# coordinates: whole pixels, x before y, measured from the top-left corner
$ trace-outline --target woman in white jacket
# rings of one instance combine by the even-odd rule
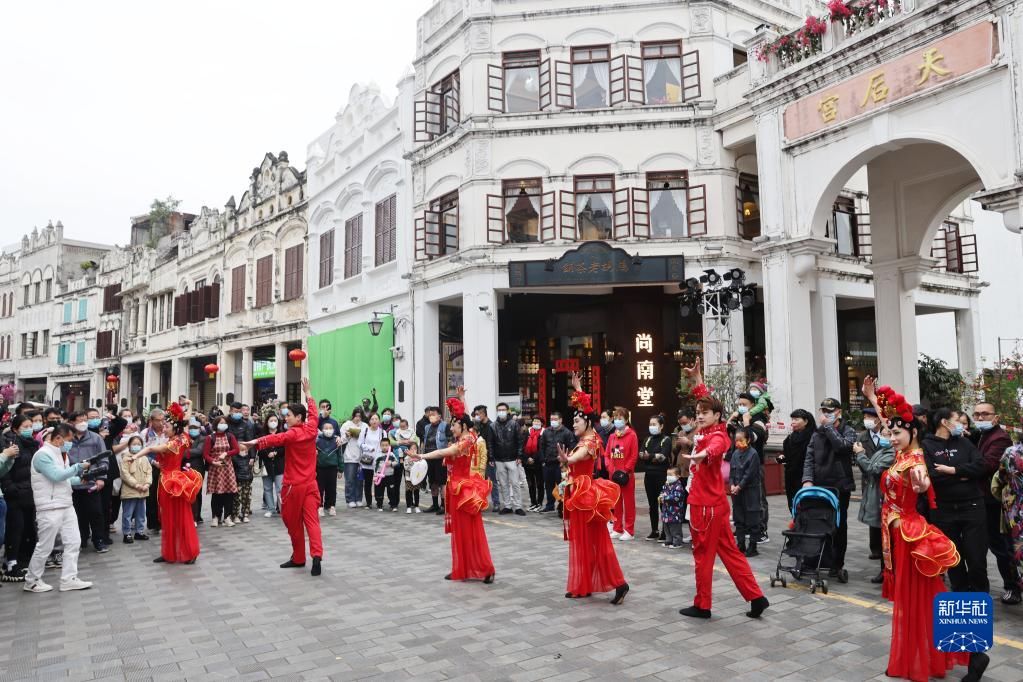
[[[35,507],[38,539],[30,562],[25,580],[24,591],[38,593],[50,591],[54,588],[42,581],[46,560],[53,548],[56,536],[60,533],[64,547],[60,591],[83,590],[91,587],[93,583],[79,580],[77,564],[81,541],[77,517],[72,502],[72,486],[81,483],[81,475],[89,469],[89,463],[69,464],[68,453],[73,443],[73,429],[63,422],[44,433],[44,442],[32,459],[30,475]]]
[[[371,508],[373,489],[374,464],[381,453],[380,442],[388,437],[385,430],[380,424],[380,419],[378,413],[372,412],[368,418],[369,426],[362,431],[359,440],[359,446],[361,451],[360,464],[363,481],[363,492],[366,502],[366,510]]]
[[[359,507],[362,502],[362,489],[359,485],[360,461],[362,454],[360,447],[361,436],[368,429],[362,418],[362,412],[359,407],[352,411],[351,419],[345,422],[341,427],[340,437],[343,445],[343,473],[345,493],[345,500],[349,508]]]

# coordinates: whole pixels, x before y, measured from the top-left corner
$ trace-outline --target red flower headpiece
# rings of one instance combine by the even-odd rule
[[[446,405],[452,416],[457,419],[460,419],[464,417],[466,412],[464,403],[458,398],[454,397],[447,399]]]
[[[890,386],[883,386],[877,389],[876,394],[878,405],[881,409],[882,416],[889,421],[889,426],[908,425],[912,424],[914,419],[912,407],[906,400],[904,396],[895,392]]]
[[[710,388],[704,383],[700,383],[691,390],[690,394],[694,401],[698,401],[710,397],[711,393]]]
[[[592,396],[580,390],[574,392],[570,399],[570,403],[576,410],[585,414],[592,414],[594,410],[592,402]]]
[[[179,403],[175,402],[168,407],[167,412],[172,416],[173,420],[179,422],[185,420],[185,410]]]

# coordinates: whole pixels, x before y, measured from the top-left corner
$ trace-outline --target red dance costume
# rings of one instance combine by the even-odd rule
[[[607,529],[607,522],[623,490],[618,485],[607,480],[593,478],[594,461],[601,455],[602,443],[598,435],[590,434],[581,440],[576,449],[585,448],[589,456],[570,465],[570,478],[563,509],[569,544],[569,564],[567,592],[576,597],[614,590],[626,583]]]
[[[691,467],[691,487],[688,500],[696,581],[695,607],[709,611],[712,605],[712,585],[715,557],[720,557],[734,584],[747,602],[764,596],[745,557],[739,550],[729,524],[730,509],[721,471],[723,459],[731,444],[725,424],[719,423],[696,434],[693,453],[707,453],[706,458]]]
[[[192,441],[186,434],[179,434],[168,440],[167,451],[156,455],[161,472],[158,491],[158,511],[161,527],[161,556],[167,563],[195,561],[200,552],[200,545],[193,517],[192,505],[202,488],[202,474],[190,468],[182,470],[183,458],[188,455]]]
[[[305,535],[308,534],[309,550],[313,557],[323,557],[323,546],[318,511],[321,501],[316,479],[316,464],[317,456],[315,444],[318,433],[317,407],[313,397],[307,397],[307,415],[305,421],[283,432],[262,437],[257,440],[256,448],[260,450],[281,446],[285,447],[285,467],[281,497],[281,516],[287,528],[292,544],[292,563],[305,564]]]
[[[935,527],[931,526],[917,511],[917,492],[912,489],[909,472],[916,466],[925,467],[923,450],[915,449],[908,452],[898,452],[892,465],[881,476],[882,506],[882,543],[885,568],[883,575],[883,596],[893,602],[892,637],[887,672],[889,676],[924,682],[931,677],[944,678],[946,671],[957,665],[969,665],[969,653],[941,653],[933,646],[933,599],[936,594],[946,591],[941,575],[959,563],[959,555],[953,543]],[[933,488],[929,488],[927,494],[931,509],[935,508]],[[901,523],[897,529],[890,526],[897,519]]]
[[[448,480],[445,491],[445,530],[451,537],[452,568],[450,580],[485,579],[495,573],[481,514],[489,505],[492,483],[471,471],[476,455],[476,436],[466,432],[458,441],[458,455],[444,458],[448,473]]]
[[[613,431],[609,438],[606,453],[609,476],[616,471],[624,471],[628,473],[628,481],[625,486],[620,488],[620,494],[614,505],[614,531],[620,534],[624,532],[634,536],[636,512],[635,503],[635,470],[638,458],[638,438],[634,430],[627,426],[620,437],[617,431]]]

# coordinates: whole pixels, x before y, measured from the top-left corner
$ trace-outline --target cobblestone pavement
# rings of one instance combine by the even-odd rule
[[[449,551],[441,517],[340,508],[337,518],[324,517],[325,575],[315,580],[307,572],[277,568],[290,555],[286,532],[278,518],[264,519],[258,511],[260,494],[253,494],[256,516],[250,524],[228,528],[201,527],[202,554],[195,566],[152,564],[159,543],[116,544],[109,554],[84,553],[80,574],[97,585],[85,592],[29,594],[8,583],[0,591],[0,617],[7,646],[0,647],[0,679],[122,680],[295,679],[374,680],[494,680],[568,682],[587,680],[884,680],[891,611],[870,579],[877,565],[867,560],[865,526],[854,521],[850,526],[849,585],[833,584],[829,595],[812,594],[804,587],[770,588],[767,583],[779,551],[785,498],[772,497],[772,540],[752,563],[772,605],[760,622],[744,617],[746,606],[719,565],[714,580],[714,619],[696,622],[681,618],[676,609],[691,604],[694,588],[691,553],[639,540],[616,545],[632,591],[623,607],[611,607],[606,594],[575,602],[563,599],[568,550],[556,515],[500,516],[487,512],[486,526],[497,571],[496,584],[452,584],[441,579],[449,569]],[[1023,608],[996,605],[996,645],[986,679],[1008,682],[1023,679]],[[649,528],[644,499],[636,523],[642,537]],[[956,668],[950,679],[959,679],[966,671]]]

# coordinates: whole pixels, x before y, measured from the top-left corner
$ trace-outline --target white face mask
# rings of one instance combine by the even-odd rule
[[[675,482],[678,480],[678,476],[667,476],[666,478],[666,482],[670,484]]]
[[[85,433],[88,429],[88,424],[85,422],[75,423],[75,430],[79,433]]]
[[[267,422],[268,427],[271,428],[275,428],[279,425],[277,420],[271,420]]]
[[[872,419],[863,419],[864,429],[872,431],[876,427],[876,422]]]
[[[323,432],[323,436],[327,438],[333,438],[334,436],[334,430],[332,429],[324,429]]]
[[[690,423],[688,424],[682,425],[682,430],[687,433],[692,431],[694,427],[694,425]]]
[[[502,420],[506,419],[508,415],[508,412],[502,410],[497,412],[497,417]]]
[[[605,417],[600,419],[600,423],[602,427],[606,428],[611,425],[611,420]]]
[[[217,430],[222,433],[227,431],[228,429],[228,425],[224,423],[221,423],[217,425]]]
[[[556,428],[560,425],[560,421],[556,419],[551,419],[550,424],[552,428]]]

